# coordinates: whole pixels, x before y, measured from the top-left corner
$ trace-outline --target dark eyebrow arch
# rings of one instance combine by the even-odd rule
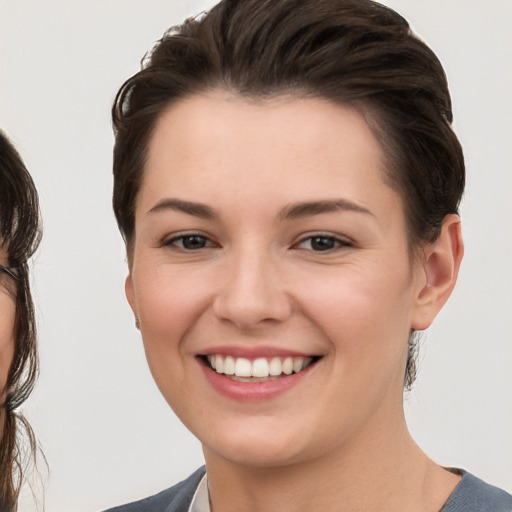
[[[171,210],[182,212],[194,216],[206,219],[215,219],[217,216],[213,209],[204,204],[171,198],[167,198],[160,201],[147,212],[148,214],[170,209]]]
[[[283,209],[279,216],[283,219],[294,219],[308,216],[312,216],[325,213],[335,212],[340,210],[349,211],[366,214],[374,216],[371,211],[351,201],[343,199],[336,199],[334,200],[326,200],[307,202],[292,204]]]

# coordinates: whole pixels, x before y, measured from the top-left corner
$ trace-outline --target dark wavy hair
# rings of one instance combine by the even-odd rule
[[[24,470],[24,460],[27,454],[36,454],[37,444],[32,430],[28,422],[17,409],[29,396],[35,384],[38,374],[38,361],[34,309],[30,290],[28,261],[39,245],[41,234],[38,196],[33,181],[20,156],[3,132],[0,131],[0,247],[7,252],[9,269],[13,272],[15,279],[4,274],[3,278],[13,280],[12,286],[5,286],[7,292],[11,294],[15,302],[14,341],[14,356],[8,371],[6,389],[0,390],[2,394],[7,391],[5,402],[0,404],[0,418],[4,428],[0,433],[0,511],[5,512],[17,511],[17,503]]]
[[[446,77],[441,64],[430,48],[413,34],[406,20],[390,8],[369,0],[222,0],[207,13],[170,29],[143,61],[141,70],[122,85],[113,104],[112,116],[116,139],[114,149],[114,211],[130,257],[135,229],[135,203],[143,175],[148,145],[157,120],[170,104],[193,94],[221,88],[244,97],[265,98],[283,94],[324,98],[338,104],[351,105],[363,114],[385,151],[387,179],[403,198],[411,255],[423,245],[437,239],[445,215],[457,212],[465,184],[465,167],[461,146],[452,128],[452,108]],[[411,333],[404,386],[409,389],[415,377],[415,335]]]

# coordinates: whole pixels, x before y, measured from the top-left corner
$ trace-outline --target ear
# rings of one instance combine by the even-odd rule
[[[417,293],[415,310],[414,310],[411,328],[415,330],[423,330],[429,327],[450,296],[457,280],[459,270],[464,250],[461,232],[461,225],[459,215],[451,214],[445,217],[440,234],[436,240],[424,248],[424,258],[421,268],[422,275],[421,286]]]
[[[127,277],[125,281],[125,293],[129,304],[136,318],[138,318],[138,314],[136,305],[134,289],[132,276],[130,272]]]

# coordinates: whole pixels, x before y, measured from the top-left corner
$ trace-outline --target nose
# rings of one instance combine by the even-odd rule
[[[242,330],[251,330],[260,328],[285,321],[292,313],[292,303],[291,298],[284,288],[282,276],[274,259],[261,251],[240,251],[237,255],[230,258],[226,265],[226,272],[225,279],[216,296],[213,305],[214,313],[219,320],[232,323]]]

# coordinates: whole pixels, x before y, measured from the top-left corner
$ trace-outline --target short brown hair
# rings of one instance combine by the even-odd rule
[[[337,103],[353,105],[363,113],[383,147],[387,160],[387,177],[403,198],[411,247],[436,240],[445,215],[458,212],[465,181],[464,161],[461,146],[451,127],[452,117],[451,100],[444,71],[435,54],[412,33],[406,20],[394,11],[370,0],[222,0],[206,14],[169,30],[143,62],[142,70],[126,81],[118,92],[112,111],[116,139],[114,151],[114,213],[130,254],[135,228],[135,203],[143,175],[148,144],[157,120],[169,104],[186,96],[218,88],[226,89],[242,96],[263,98],[283,94],[295,94],[325,98]],[[414,362],[411,347],[406,378],[406,388],[414,378]]]

